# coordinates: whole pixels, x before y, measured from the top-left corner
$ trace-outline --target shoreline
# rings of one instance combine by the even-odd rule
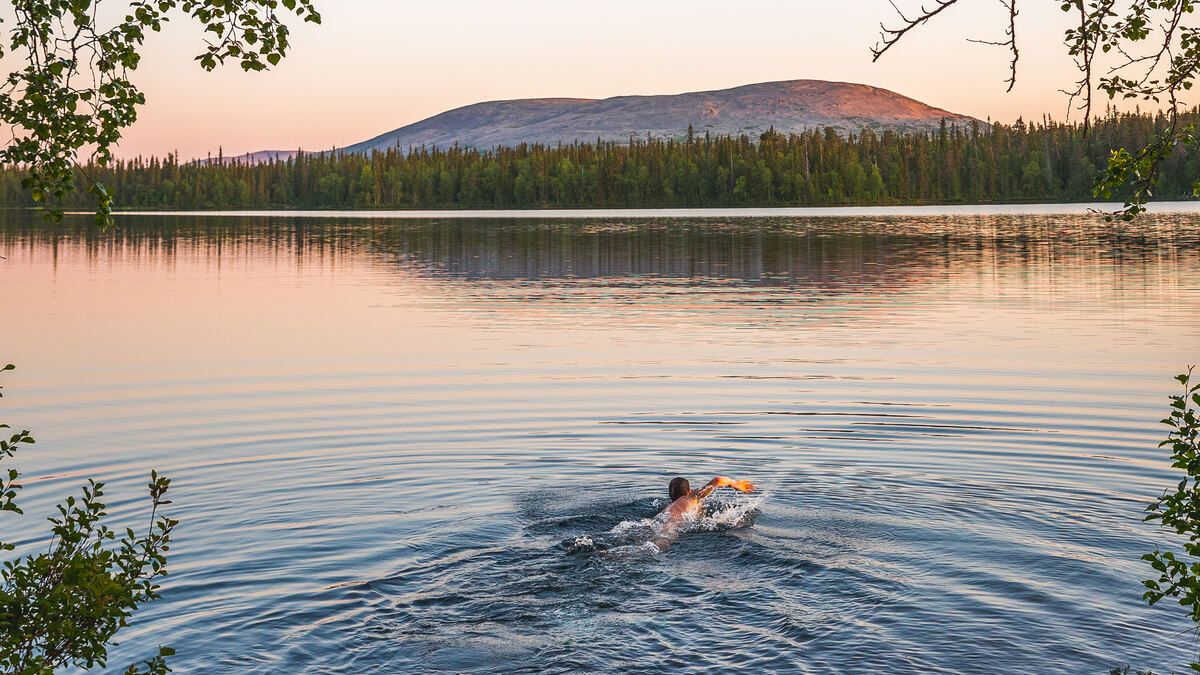
[[[268,209],[246,210],[202,210],[198,211],[148,210],[115,211],[114,216],[173,216],[401,219],[451,218],[456,219],[518,219],[665,218],[751,218],[774,217],[890,217],[923,216],[1050,215],[1085,215],[1095,211],[1097,216],[1118,211],[1123,207],[1120,202],[1071,202],[1064,203],[978,204],[869,206],[793,207],[635,208],[555,209],[356,210]],[[1149,214],[1200,214],[1200,201],[1166,201],[1147,204]],[[67,215],[93,215],[92,211],[67,211]]]

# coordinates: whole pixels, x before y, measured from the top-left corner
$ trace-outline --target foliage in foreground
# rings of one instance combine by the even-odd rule
[[[50,518],[52,537],[48,551],[5,562],[0,572],[0,673],[7,675],[42,675],[66,667],[86,668],[107,666],[107,647],[139,605],[159,598],[157,580],[166,574],[166,554],[176,520],[156,516],[158,508],[171,502],[164,498],[171,481],[152,472],[149,487],[152,503],[149,531],[140,537],[129,528],[120,537],[101,522],[107,515],[102,483],[89,480],[79,499],[70,496],[58,509],[58,517]],[[14,501],[20,488],[18,470],[10,468],[0,474],[0,513],[23,514]],[[161,646],[157,655],[144,663],[131,665],[125,672],[163,674],[170,670],[165,659],[174,652]],[[0,461],[12,459],[20,446],[35,442],[27,430],[0,441]],[[0,541],[0,551],[12,551],[15,545]],[[0,371],[12,370],[11,363]]]
[[[1054,0],[1071,18],[1071,26],[1065,31],[1063,44],[1080,74],[1072,90],[1064,90],[1081,113],[1085,127],[1093,120],[1097,93],[1112,99],[1141,101],[1162,109],[1168,122],[1153,137],[1141,143],[1113,148],[1094,187],[1095,195],[1106,199],[1124,190],[1126,197],[1121,217],[1129,221],[1145,210],[1145,204],[1160,193],[1160,176],[1163,163],[1184,149],[1200,150],[1200,130],[1194,121],[1183,120],[1184,98],[1200,76],[1200,28],[1196,18],[1200,0],[1131,0],[1119,3],[1114,0]],[[970,0],[934,0],[928,5],[923,0],[907,13],[893,1],[900,22],[895,27],[881,26],[880,40],[871,51],[876,61],[912,32],[956,4],[967,4]],[[1010,54],[1008,86],[1010,93],[1017,82],[1020,53],[1018,41],[1018,16],[1025,0],[999,0],[1003,31],[998,40],[971,40],[1004,48]],[[1191,174],[1193,195],[1200,198],[1200,174]]]
[[[1164,527],[1186,537],[1182,554],[1157,549],[1143,557],[1160,576],[1143,582],[1147,589],[1143,597],[1152,606],[1166,597],[1178,598],[1179,604],[1188,609],[1188,615],[1200,630],[1200,416],[1196,413],[1200,403],[1200,383],[1192,384],[1193,367],[1176,378],[1182,386],[1182,393],[1170,397],[1171,413],[1162,422],[1171,428],[1168,438],[1159,445],[1171,447],[1173,466],[1186,474],[1174,489],[1169,489],[1147,508],[1146,521],[1157,521]],[[1192,662],[1191,669],[1200,672],[1200,662]]]
[[[248,71],[259,71],[279,63],[289,47],[289,30],[276,12],[293,13],[304,21],[320,23],[320,16],[308,0],[135,0],[127,4],[127,13],[111,25],[103,25],[96,17],[101,0],[24,0],[12,2],[13,27],[6,42],[0,42],[0,56],[12,56],[14,69],[0,85],[0,120],[11,128],[12,138],[0,151],[0,162],[24,167],[23,188],[45,208],[47,217],[60,220],[62,212],[52,204],[74,190],[77,154],[88,148],[97,165],[106,165],[125,128],[136,122],[138,109],[146,99],[129,78],[142,59],[139,53],[149,32],[158,32],[171,18],[182,15],[204,27],[207,46],[196,58],[202,68],[209,71],[229,59]],[[111,225],[112,197],[103,183],[89,180],[98,226]]]

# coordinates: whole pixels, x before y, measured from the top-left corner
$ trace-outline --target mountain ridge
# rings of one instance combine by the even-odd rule
[[[664,95],[629,95],[598,99],[556,97],[487,101],[456,108],[333,151],[357,154],[392,149],[464,147],[485,150],[525,143],[550,145],[600,141],[626,143],[632,138],[685,139],[690,125],[696,135],[758,135],[772,128],[783,134],[832,128],[842,135],[859,133],[866,128],[877,131],[926,132],[936,130],[943,120],[963,126],[979,120],[933,106],[889,90],[864,84],[815,80],[787,80],[744,85],[727,89]],[[235,158],[250,162],[250,154]]]

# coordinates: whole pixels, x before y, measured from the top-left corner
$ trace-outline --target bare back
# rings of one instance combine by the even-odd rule
[[[668,523],[676,523],[685,519],[693,518],[699,515],[701,501],[707,497],[715,490],[721,487],[729,487],[747,493],[755,489],[753,484],[744,480],[735,480],[722,476],[718,476],[697,490],[691,490],[674,500],[659,516]]]

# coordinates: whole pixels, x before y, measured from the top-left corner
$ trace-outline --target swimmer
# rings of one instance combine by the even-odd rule
[[[691,490],[688,481],[681,477],[676,477],[670,482],[669,489],[671,504],[651,521],[643,521],[650,525],[651,538],[638,546],[618,546],[609,552],[614,554],[631,549],[640,551],[640,546],[651,544],[660,551],[665,551],[692,522],[698,519],[701,514],[701,502],[715,490],[722,487],[731,487],[747,494],[756,488],[751,482],[744,480],[735,480],[722,476],[718,476],[697,490]]]
[[[669,495],[672,503],[659,516],[668,522],[676,522],[684,519],[696,517],[700,512],[700,502],[708,496],[715,490],[722,487],[730,487],[747,494],[756,488],[753,484],[745,480],[735,480],[722,476],[717,476],[700,488],[694,491],[690,489],[689,483],[685,478],[677,477],[672,480],[669,485]]]

